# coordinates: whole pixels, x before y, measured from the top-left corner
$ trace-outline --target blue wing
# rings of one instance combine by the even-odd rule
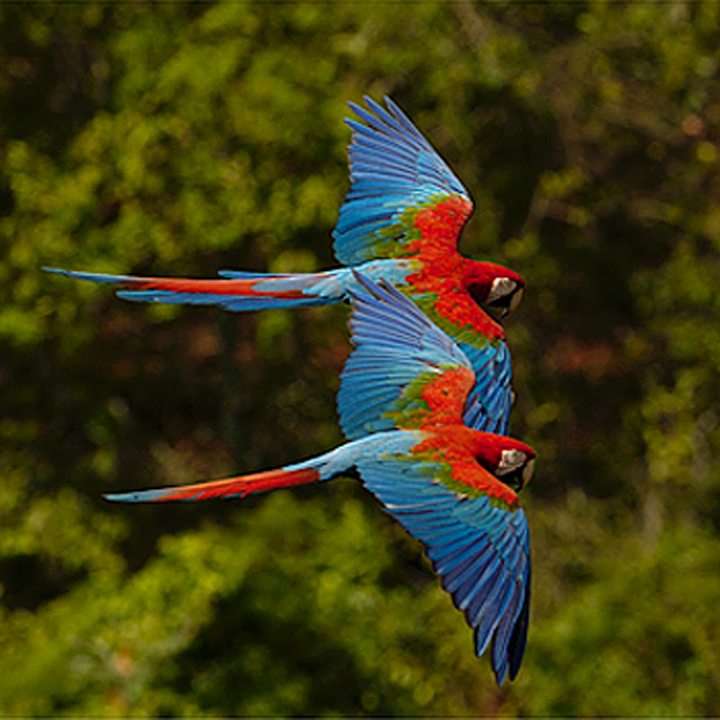
[[[351,188],[340,211],[338,222],[333,234],[335,255],[341,263],[352,266],[376,258],[401,256],[408,250],[403,246],[416,235],[411,211],[431,206],[451,197],[460,198],[464,216],[463,224],[471,214],[473,207],[469,194],[444,161],[408,118],[389,98],[385,98],[388,111],[366,96],[366,102],[375,115],[351,103],[350,107],[365,124],[349,119],[345,120],[354,132],[349,150]]]
[[[478,430],[506,435],[509,434],[509,424],[512,401],[512,369],[510,353],[504,341],[498,344],[479,348],[460,341],[458,345],[471,363],[476,377],[476,383],[470,392],[465,408],[463,420],[468,427]]]
[[[365,484],[409,533],[424,543],[434,568],[457,608],[464,612],[467,623],[474,629],[476,654],[480,657],[491,644],[490,659],[497,683],[501,685],[507,675],[514,679],[521,665],[527,636],[531,568],[530,561],[529,532],[526,516],[521,508],[506,509],[482,495],[471,498],[443,485],[442,479],[447,463],[408,462],[409,457],[395,460],[379,458],[358,463],[358,469]],[[476,472],[486,472],[478,465]]]
[[[353,311],[350,322],[352,339],[356,346],[347,361],[341,376],[341,384],[337,400],[341,426],[348,439],[357,439],[370,433],[418,425],[412,421],[413,414],[427,409],[417,391],[438,380],[450,370],[455,370],[456,405],[453,409],[450,398],[443,414],[450,416],[455,411],[454,421],[460,425],[465,401],[475,381],[470,363],[451,338],[439,329],[405,296],[389,284],[378,285],[356,272],[359,289],[350,291]]]

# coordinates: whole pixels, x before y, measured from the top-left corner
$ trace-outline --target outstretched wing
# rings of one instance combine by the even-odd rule
[[[468,360],[452,339],[438,328],[407,298],[395,288],[384,282],[379,286],[360,274],[355,273],[361,289],[350,291],[353,311],[350,322],[352,339],[356,346],[345,365],[337,400],[341,426],[348,439],[357,439],[371,433],[395,429],[409,429],[423,426],[461,423],[467,397],[475,383],[475,376]]]
[[[475,372],[476,382],[465,405],[464,423],[469,427],[482,431],[506,435],[509,431],[509,423],[512,404],[512,370],[510,353],[504,340],[496,345],[489,344],[484,347],[461,342],[459,346],[471,362]]]
[[[432,223],[432,241],[447,244],[456,250],[459,233],[474,209],[469,194],[444,161],[408,118],[389,98],[385,98],[387,110],[366,96],[365,101],[373,114],[354,104],[348,104],[365,124],[349,119],[345,120],[354,131],[349,150],[351,188],[340,211],[338,222],[333,234],[335,255],[341,263],[352,266],[372,259],[410,256],[419,252],[414,243],[422,233],[419,223]]]
[[[422,459],[413,461],[412,450],[408,457],[371,459],[358,463],[359,472],[366,485],[408,532],[424,543],[434,568],[457,608],[464,612],[467,623],[474,629],[476,654],[480,657],[491,644],[491,663],[498,685],[509,675],[514,680],[521,665],[527,636],[531,568],[528,523],[515,493],[476,463],[433,460],[425,452]]]

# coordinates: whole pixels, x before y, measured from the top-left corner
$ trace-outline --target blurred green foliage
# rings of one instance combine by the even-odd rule
[[[720,365],[720,11],[715,0],[632,3],[479,3],[463,0],[451,4],[75,3],[0,6],[0,468],[0,713],[7,715],[718,715],[720,710],[720,478],[718,410]],[[333,400],[347,351],[346,308],[231,316],[211,309],[141,306],[116,300],[105,289],[42,274],[41,265],[110,272],[211,277],[220,269],[303,270],[333,266],[330,234],[347,187],[345,101],[391,94],[442,152],[474,195],[477,211],[462,240],[465,254],[504,262],[524,274],[530,286],[525,302],[507,326],[516,366],[514,433],[534,445],[542,458],[537,480],[524,495],[533,533],[534,601],[527,656],[518,681],[497,690],[485,659],[473,658],[471,634],[432,574],[421,551],[356,483],[344,480],[237,502],[175,507],[116,507],[102,502],[101,492],[213,478],[299,460],[339,442]]]

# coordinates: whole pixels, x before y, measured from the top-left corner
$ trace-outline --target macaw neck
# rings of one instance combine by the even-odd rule
[[[442,450],[443,459],[451,460],[468,459],[477,459],[479,449],[486,437],[493,438],[491,434],[478,431],[469,428],[461,422],[457,422],[440,425],[424,425],[418,428],[421,433],[421,441],[411,450],[416,454],[425,450],[430,451]],[[484,454],[482,465],[486,464],[485,454],[489,457],[497,454],[494,447],[490,447]]]
[[[467,488],[474,488],[502,503],[510,510],[520,506],[518,495],[509,487],[496,478],[488,468],[499,463],[500,451],[495,444],[509,439],[474,430],[462,425],[449,425],[444,427],[422,428],[423,439],[411,449],[411,453],[416,456],[427,455],[428,459],[445,462],[449,465],[456,480]]]
[[[422,263],[416,272],[407,277],[407,285],[404,289],[413,299],[433,322],[455,339],[478,347],[486,344],[488,340],[492,342],[502,342],[505,337],[503,328],[485,313],[473,298],[463,284],[459,272],[452,272],[452,269],[461,267],[462,257],[455,253],[456,259],[461,262],[454,263],[447,257],[435,264],[422,258]]]
[[[460,232],[470,214],[472,207],[468,200],[459,196],[451,196],[414,212],[413,224],[418,234],[406,247],[407,256],[412,258],[417,270],[407,276],[407,285],[404,289],[436,324],[455,339],[461,339],[471,345],[504,340],[504,330],[484,312],[470,294],[465,283],[467,260],[457,252],[457,243]]]

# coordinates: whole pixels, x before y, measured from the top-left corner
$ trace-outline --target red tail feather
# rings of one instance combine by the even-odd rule
[[[257,278],[249,279],[212,279],[208,280],[176,278],[151,278],[134,277],[123,280],[120,284],[121,289],[137,291],[165,291],[183,293],[219,295],[246,297],[270,295],[291,299],[297,299],[305,297],[302,290],[288,290],[277,292],[262,290],[262,280]]]
[[[269,471],[215,481],[174,488],[168,488],[164,493],[153,498],[156,501],[168,501],[189,500],[194,501],[228,497],[243,497],[252,493],[316,482],[321,478],[318,471],[312,468],[305,468],[289,471],[282,469]]]

